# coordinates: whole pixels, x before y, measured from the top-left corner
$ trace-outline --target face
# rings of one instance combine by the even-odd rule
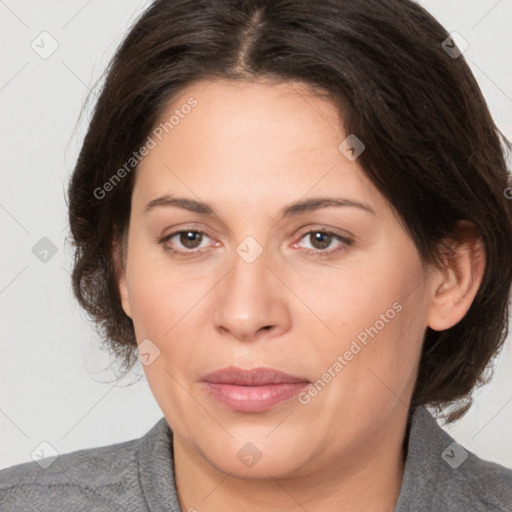
[[[346,137],[335,106],[299,85],[220,81],[195,83],[182,93],[161,117],[164,124],[178,110],[172,125],[153,129],[151,148],[137,170],[128,234],[126,261],[119,283],[124,311],[132,318],[149,385],[180,446],[201,461],[224,472],[245,478],[282,477],[312,473],[331,464],[353,465],[373,451],[404,419],[411,396],[428,315],[430,276],[426,274],[416,248],[379,191],[365,176],[356,159],[338,147]]]

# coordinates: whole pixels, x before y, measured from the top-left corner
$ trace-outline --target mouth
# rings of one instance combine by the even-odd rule
[[[274,406],[295,396],[311,383],[306,378],[291,375],[275,369],[260,367],[247,370],[231,366],[211,373],[204,377],[203,383],[210,395],[223,405],[233,410],[245,412],[259,412],[271,409]]]

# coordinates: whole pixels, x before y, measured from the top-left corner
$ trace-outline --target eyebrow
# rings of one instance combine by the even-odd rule
[[[286,206],[281,211],[282,218],[293,216],[327,207],[355,207],[376,215],[375,211],[368,205],[359,201],[340,197],[317,197],[298,201]],[[196,213],[204,215],[215,215],[215,213],[209,205],[203,202],[185,198],[173,197],[169,195],[165,195],[152,200],[145,206],[144,215],[156,207],[178,207]]]

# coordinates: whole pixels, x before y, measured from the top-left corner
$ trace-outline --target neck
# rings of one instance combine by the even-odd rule
[[[268,478],[256,479],[240,478],[232,474],[227,474],[219,470],[188,444],[179,438],[173,436],[173,443],[176,483],[181,509],[188,512],[232,512],[247,509],[248,503],[253,512],[282,511],[299,512],[318,510],[333,512],[393,512],[399,495],[403,475],[404,451],[407,417],[406,412],[379,431],[379,435],[356,445],[348,454],[322,454],[321,464],[311,463],[299,469],[302,473],[278,479],[269,474]]]

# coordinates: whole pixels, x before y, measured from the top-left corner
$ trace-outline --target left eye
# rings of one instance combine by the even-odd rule
[[[310,249],[315,252],[333,252],[341,246],[351,244],[351,240],[329,231],[317,230],[312,230],[302,235],[301,239],[309,239],[313,247],[306,249]],[[332,241],[336,239],[339,241],[338,248],[325,251],[332,245]]]

